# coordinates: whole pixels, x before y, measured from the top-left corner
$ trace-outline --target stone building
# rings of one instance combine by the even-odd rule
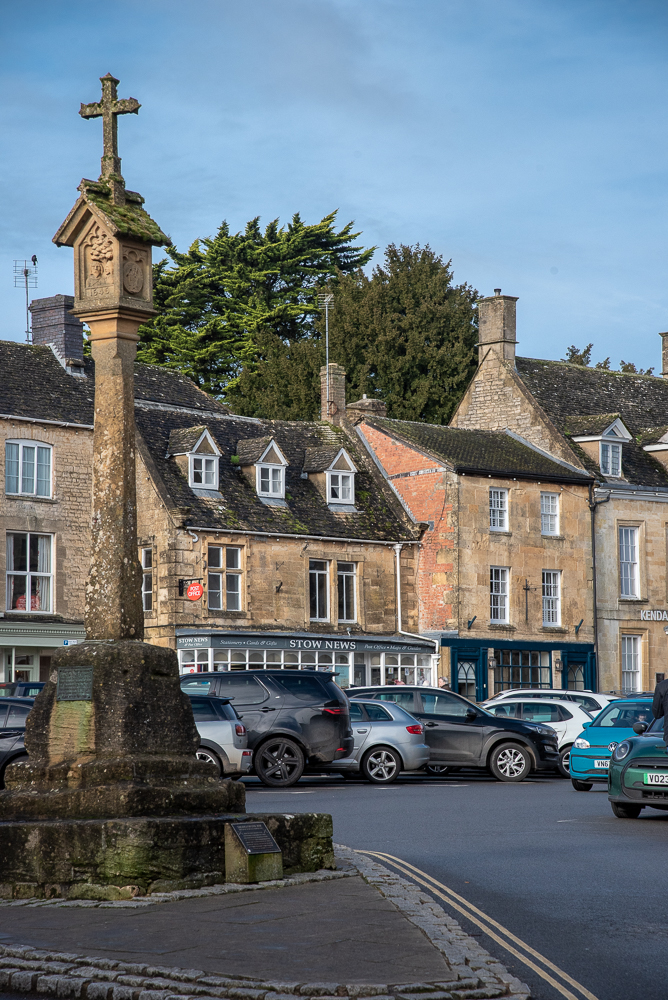
[[[663,377],[620,373],[559,362],[516,357],[515,297],[496,294],[480,302],[479,367],[453,418],[453,428],[510,431],[551,456],[555,460],[590,474],[597,481],[589,496],[569,499],[579,521],[591,517],[593,545],[586,556],[595,587],[596,615],[593,619],[584,613],[582,630],[598,652],[596,674],[591,663],[563,678],[564,685],[597,686],[602,691],[649,691],[666,672],[668,609],[666,570],[668,549],[668,335],[663,334]]]
[[[421,526],[407,513],[346,420],[345,400],[324,399],[321,422],[265,421],[235,416],[186,378],[162,367],[135,365],[138,523],[147,642],[178,648],[183,671],[269,665],[333,667],[342,685],[399,679],[428,682],[436,661],[434,641],[419,635],[415,581]],[[45,674],[53,648],[83,639],[84,592],[89,563],[94,363],[83,355],[83,328],[70,314],[72,298],[57,296],[33,302],[33,345],[0,342],[0,363],[5,374],[0,387],[0,425],[4,439],[0,452],[4,489],[0,502],[0,560],[4,562],[0,642],[4,647],[4,679],[37,679]]]
[[[443,648],[441,674],[454,690],[479,701],[509,687],[562,685],[562,676],[573,679],[593,661],[593,611],[591,577],[591,536],[587,495],[594,478],[585,470],[555,459],[511,432],[462,429],[389,419],[377,413],[358,420],[356,431],[375,457],[394,489],[415,518],[429,523],[421,545],[417,575],[420,632],[437,637]]]

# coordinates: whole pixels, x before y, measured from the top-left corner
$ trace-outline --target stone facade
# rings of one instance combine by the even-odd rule
[[[92,460],[92,427],[4,418],[0,422],[0,580],[4,614],[0,620],[0,635],[3,675],[0,679],[46,680],[52,652],[65,642],[73,642],[83,638],[84,594],[90,559],[90,507]],[[7,573],[12,567],[7,541],[8,535],[26,535],[31,534],[49,538],[49,593],[42,591],[39,601],[23,598],[9,582]],[[48,446],[51,460],[50,496],[42,496],[8,492],[7,442],[29,447]]]

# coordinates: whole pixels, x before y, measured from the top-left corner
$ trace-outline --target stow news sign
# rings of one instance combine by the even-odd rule
[[[275,649],[326,651],[343,651],[399,653],[426,653],[433,652],[433,644],[426,641],[422,644],[418,641],[411,642],[392,639],[378,639],[370,637],[352,637],[308,635],[245,634],[241,633],[227,634],[201,634],[177,635],[177,648],[183,649],[209,647],[216,648]]]

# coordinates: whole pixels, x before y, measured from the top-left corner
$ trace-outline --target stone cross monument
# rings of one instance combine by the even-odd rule
[[[79,198],[54,238],[55,244],[74,248],[75,292],[74,314],[89,325],[95,370],[95,407],[91,566],[85,613],[87,640],[53,656],[51,674],[28,719],[25,740],[30,759],[7,769],[5,791],[0,792],[0,894],[16,894],[16,885],[32,885],[31,894],[105,899],[184,879],[224,881],[224,826],[220,814],[244,813],[244,787],[238,782],[219,779],[213,766],[195,758],[199,740],[188,697],[181,691],[175,651],[143,643],[143,615],[136,529],[134,366],[139,325],[152,316],[151,246],[170,242],[143,209],[143,197],[125,189],[116,144],[116,115],[139,111],[137,101],[116,99],[117,79],[102,77],[102,102],[81,107],[83,117],[104,117],[104,152],[99,180],[81,180]]]

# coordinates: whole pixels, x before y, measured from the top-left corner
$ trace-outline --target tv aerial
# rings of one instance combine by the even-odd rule
[[[29,308],[29,288],[37,288],[37,256],[33,254],[30,260],[14,260],[14,287],[23,287],[25,290],[26,330],[26,343],[31,343],[30,315]]]

